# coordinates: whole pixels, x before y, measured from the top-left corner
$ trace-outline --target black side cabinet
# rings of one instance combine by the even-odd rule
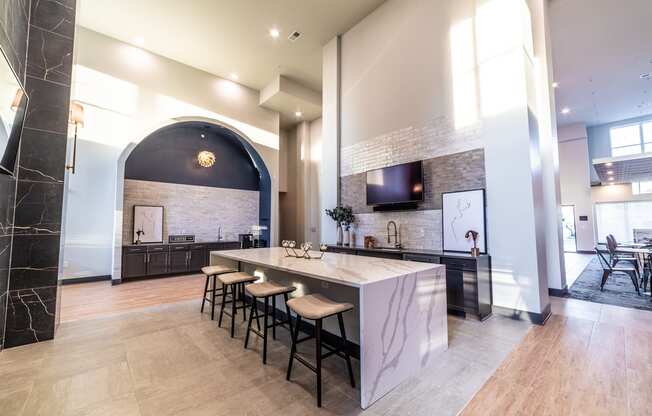
[[[123,248],[122,265],[122,278],[129,278],[143,276],[147,275],[147,247],[141,246],[132,246]]]

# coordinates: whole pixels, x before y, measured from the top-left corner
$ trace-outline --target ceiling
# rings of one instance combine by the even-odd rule
[[[603,185],[604,184],[619,184],[646,181],[652,180],[652,153],[644,153],[646,154],[599,159],[593,161],[593,165]]]
[[[380,5],[385,0],[151,0],[79,0],[78,25],[143,48],[152,52],[225,78],[231,78],[231,74],[237,74],[239,83],[260,90],[276,76],[281,75],[316,91],[321,91],[321,70],[322,46],[335,36],[346,31]],[[296,30],[303,34],[295,43],[288,40],[289,34]],[[272,27],[280,31],[279,39],[273,39],[268,33]]]
[[[641,79],[640,74],[652,72],[652,0],[550,0],[551,35],[555,80],[560,86],[556,89],[557,117],[559,126],[580,122],[589,125],[603,124],[652,113],[652,77],[648,80]],[[564,107],[571,110],[567,115],[560,113]]]

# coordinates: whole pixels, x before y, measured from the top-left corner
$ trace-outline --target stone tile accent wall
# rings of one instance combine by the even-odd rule
[[[363,245],[365,235],[374,236],[381,245],[387,245],[387,222],[393,219],[401,228],[402,243],[406,248],[442,250],[441,193],[446,192],[482,188],[486,187],[483,143],[480,137],[480,124],[456,130],[452,120],[442,116],[432,118],[423,126],[409,127],[341,148],[340,196],[342,204],[352,206],[356,215],[355,234],[356,244]],[[372,207],[366,205],[366,171],[409,162],[424,161],[424,200],[416,211],[390,212],[373,213]]]
[[[401,240],[404,247],[414,249],[442,250],[441,210],[426,210],[421,211],[381,212],[372,214],[368,213],[356,215],[356,222],[353,230],[355,235],[355,245],[364,245],[364,236],[369,235],[375,237],[380,246],[388,246],[387,239],[387,224],[391,219],[400,227]],[[392,246],[394,241],[392,238]]]
[[[419,203],[419,210],[442,209],[442,193],[447,192],[482,188],[486,187],[484,160],[484,149],[478,149],[469,151],[423,160],[424,180],[424,202]],[[342,204],[353,207],[354,213],[373,213],[372,207],[366,205],[366,172],[340,177],[341,197]]]
[[[126,179],[124,187],[123,235],[123,244],[133,244],[133,205],[164,205],[164,222],[163,237],[166,242],[169,234],[194,234],[197,241],[217,241],[218,227],[222,228],[222,236],[227,240],[237,240],[240,233],[250,233],[252,225],[259,224],[259,191],[253,191],[167,183]]]
[[[479,134],[481,125],[476,125],[456,130],[453,121],[444,116],[431,118],[425,125],[418,127],[409,127],[392,132],[345,147],[341,148],[341,167],[340,176],[346,176],[388,166],[420,160],[424,160],[475,149],[484,148]]]

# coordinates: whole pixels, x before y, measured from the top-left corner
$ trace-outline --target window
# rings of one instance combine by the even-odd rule
[[[637,231],[652,230],[652,218],[649,214],[652,210],[652,201],[636,202],[608,203],[601,203],[595,204],[596,221],[598,241],[604,242],[607,234],[613,234],[619,242],[631,241],[636,238]]]
[[[642,125],[643,136],[644,144],[644,150],[647,154],[647,152],[652,152],[652,120],[651,122],[647,122]]]
[[[644,194],[648,194],[652,193],[652,181],[645,181],[643,182],[636,182],[632,183],[632,193],[635,195]]]
[[[613,157],[621,156],[634,155],[643,153],[652,152],[652,121],[612,128],[610,131],[611,147]]]

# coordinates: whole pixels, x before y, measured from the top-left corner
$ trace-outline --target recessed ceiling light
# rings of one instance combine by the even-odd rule
[[[145,42],[145,41],[144,37],[140,36],[134,38],[134,43],[138,45],[139,46],[144,46]]]
[[[614,179],[613,177],[609,177],[608,179],[611,183],[612,181],[613,183]]]
[[[200,136],[202,139],[205,138],[205,134],[201,133],[203,134],[200,134]]]
[[[295,114],[296,117],[298,118],[302,117],[302,112],[300,111],[296,111]]]
[[[557,82],[553,82],[552,85],[553,88],[557,88],[559,87],[559,83]]]
[[[236,82],[239,78],[238,74],[234,73],[232,73],[231,72],[230,77],[232,80],[236,80]]]
[[[613,173],[613,171],[611,170],[607,172],[608,175],[612,175]]]
[[[607,167],[610,167],[614,164],[611,162],[609,162],[605,164]]]
[[[562,114],[566,115],[570,113],[571,112],[570,108],[564,107],[566,108],[562,108],[561,113]]]
[[[280,35],[280,31],[276,28],[272,28],[271,30],[270,28],[269,34],[271,37],[275,39],[279,37]]]

